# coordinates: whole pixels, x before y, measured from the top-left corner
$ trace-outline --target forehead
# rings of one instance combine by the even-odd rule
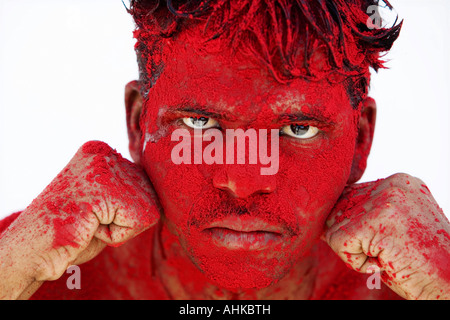
[[[270,111],[276,114],[290,112],[314,112],[329,117],[335,116],[339,113],[352,109],[343,83],[331,83],[325,80],[312,82],[301,78],[297,78],[285,83],[278,82],[262,64],[239,51],[226,50],[219,39],[207,42],[203,39],[198,28],[181,32],[176,38],[169,38],[164,40],[163,49],[163,71],[153,87],[149,92],[149,100],[154,108],[163,108],[169,110],[185,104],[193,104],[222,112],[227,112],[242,115],[260,113],[264,111]],[[325,57],[318,53],[315,59],[319,65]]]

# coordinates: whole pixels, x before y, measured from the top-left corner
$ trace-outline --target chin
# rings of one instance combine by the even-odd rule
[[[269,286],[278,281],[282,276],[280,274],[280,270],[274,270],[271,268],[266,268],[263,266],[253,266],[249,264],[241,263],[230,263],[224,260],[222,264],[215,261],[212,263],[205,262],[199,266],[200,269],[208,279],[215,284],[231,291],[237,291],[249,289],[261,289]],[[284,274],[287,272],[281,272]]]
[[[191,260],[206,277],[214,284],[231,291],[236,291],[248,289],[261,289],[269,286],[277,282],[291,270],[293,263],[290,258],[296,256],[293,252],[273,248],[266,250],[257,251],[245,250],[230,250],[225,248],[206,246],[208,247],[196,246],[197,247],[188,249]]]

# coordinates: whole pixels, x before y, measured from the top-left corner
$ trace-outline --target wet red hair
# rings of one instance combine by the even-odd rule
[[[356,109],[367,93],[370,77],[369,68],[378,69],[384,67],[384,62],[380,59],[381,53],[389,51],[399,35],[402,23],[394,23],[392,27],[372,28],[367,23],[369,16],[368,7],[383,5],[392,10],[392,7],[387,1],[371,0],[219,0],[185,1],[131,0],[129,11],[133,17],[137,26],[135,36],[137,40],[136,49],[140,71],[140,79],[146,90],[150,89],[164,68],[160,55],[162,49],[161,38],[173,37],[187,26],[202,22],[206,42],[220,37],[228,41],[222,42],[234,50],[239,50],[256,59],[267,67],[276,80],[283,82],[299,77],[313,81],[324,78],[346,80],[347,90],[353,105]],[[323,50],[328,58],[325,64],[318,69],[312,59],[315,50]]]

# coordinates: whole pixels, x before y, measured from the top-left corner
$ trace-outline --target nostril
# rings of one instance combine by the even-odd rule
[[[216,174],[213,179],[213,184],[215,188],[228,192],[232,197],[244,199],[257,194],[268,194],[274,192],[276,188],[276,181],[274,176],[261,176],[258,174],[251,174],[251,172],[243,172],[238,168],[231,167],[226,171],[224,170]]]
[[[275,192],[275,187],[271,186],[267,186],[265,187],[260,189],[260,192],[265,194],[272,193],[274,190]]]
[[[228,188],[229,190],[228,183],[228,178],[226,172],[222,171],[216,174],[213,179],[213,186],[218,189],[226,191]]]

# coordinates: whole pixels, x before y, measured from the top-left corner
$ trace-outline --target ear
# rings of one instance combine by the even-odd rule
[[[370,98],[366,98],[362,103],[362,107],[360,120],[359,125],[359,131],[357,139],[355,148],[355,152],[353,160],[351,172],[347,184],[353,184],[357,182],[361,178],[365,171],[367,163],[367,159],[369,155],[372,144],[373,139],[376,120],[376,103],[374,99]]]
[[[139,121],[142,109],[143,100],[139,89],[139,85],[137,81],[131,81],[126,85],[125,90],[125,96],[126,118],[128,135],[129,143],[129,151],[131,156],[133,160],[136,164],[140,164],[141,160],[141,150],[140,143],[142,134]]]

